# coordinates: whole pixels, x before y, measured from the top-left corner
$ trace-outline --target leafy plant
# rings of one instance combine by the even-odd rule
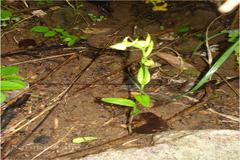
[[[148,33],[146,40],[141,40],[137,39],[133,41],[129,41],[130,37],[126,37],[122,42],[111,46],[111,48],[119,50],[125,50],[129,47],[133,47],[138,49],[142,52],[141,54],[140,67],[137,74],[137,81],[139,82],[135,82],[135,84],[138,88],[139,90],[138,94],[134,96],[134,100],[130,99],[120,98],[102,98],[101,100],[104,102],[118,105],[130,107],[131,109],[130,115],[128,121],[128,127],[129,133],[132,133],[131,123],[134,117],[135,116],[141,112],[142,107],[138,106],[140,105],[144,107],[143,108],[149,109],[151,100],[150,96],[145,93],[144,91],[144,87],[150,82],[151,76],[148,68],[154,65],[154,61],[151,59],[149,57],[153,49],[154,45],[153,41],[152,41],[150,36]]]
[[[0,10],[1,14],[0,12],[1,18],[0,16],[1,23],[1,27],[6,27],[11,21],[15,21],[16,22],[20,20],[20,17],[17,17],[13,16],[12,11],[7,9],[7,10],[2,9]]]
[[[95,15],[91,13],[88,14],[88,15],[92,22],[96,23],[97,22],[102,22],[100,21],[107,19],[105,17],[101,15],[99,16]]]
[[[217,34],[210,37],[208,38],[211,39],[212,39],[223,34],[228,34],[228,40],[230,43],[234,43],[216,60],[216,61],[211,67],[208,71],[200,80],[188,93],[190,92],[194,92],[196,91],[206,83],[210,78],[219,68],[228,58],[228,57],[234,53],[235,53],[239,65],[239,60],[240,54],[239,49],[240,43],[239,34],[239,30],[225,30],[221,32]],[[202,43],[198,46],[198,50],[202,45],[203,43]]]
[[[10,66],[1,66],[0,71],[0,79],[1,77],[0,84],[0,103],[3,103],[5,101],[8,96],[6,92],[9,91],[17,90],[22,89],[25,87],[26,87],[26,83],[22,80],[24,79],[18,75],[19,69],[18,67]]]
[[[32,33],[33,32],[42,33],[46,39],[47,38],[48,38],[56,36],[58,33],[60,36],[61,40],[69,46],[70,46],[74,45],[77,41],[81,40],[85,40],[88,38],[84,36],[83,35],[78,37],[74,35],[72,35],[68,32],[66,31],[62,28],[57,27],[52,29],[48,29],[50,28],[46,26],[35,26],[31,28]]]

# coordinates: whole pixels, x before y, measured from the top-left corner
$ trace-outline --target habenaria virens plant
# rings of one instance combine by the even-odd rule
[[[134,100],[130,99],[120,98],[103,98],[101,99],[103,102],[124,106],[131,107],[131,110],[130,115],[128,121],[128,129],[130,134],[132,131],[131,127],[131,123],[133,119],[134,116],[141,112],[141,108],[143,107],[147,109],[149,109],[151,100],[150,96],[145,93],[144,91],[144,87],[150,82],[151,76],[148,68],[154,65],[154,61],[149,58],[150,55],[153,49],[154,44],[149,34],[148,33],[146,40],[141,40],[137,39],[131,42],[129,37],[126,37],[122,42],[111,46],[111,48],[119,50],[125,50],[129,47],[133,47],[138,49],[142,52],[141,54],[140,67],[137,74],[137,80],[140,85],[140,87],[136,82],[136,86],[137,86],[139,90],[138,94],[134,96]],[[141,105],[142,107],[139,106]]]

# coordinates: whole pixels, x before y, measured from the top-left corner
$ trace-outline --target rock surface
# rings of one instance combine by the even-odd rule
[[[163,132],[157,135],[153,135],[153,146],[149,147],[141,148],[133,148],[122,150],[109,150],[95,155],[91,155],[81,159],[84,160],[235,160],[239,159],[240,155],[240,131],[230,130],[195,130],[191,131],[171,131]]]

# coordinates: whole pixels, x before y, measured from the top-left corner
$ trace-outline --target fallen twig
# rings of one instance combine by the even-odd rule
[[[211,108],[206,109],[211,112],[219,115],[226,118],[231,120],[234,121],[239,122],[240,124],[240,120],[239,117],[235,117],[235,116],[228,115],[218,112]]]

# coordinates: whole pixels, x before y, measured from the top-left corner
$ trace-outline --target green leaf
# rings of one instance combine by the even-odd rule
[[[73,46],[77,41],[76,39],[70,39],[72,40],[68,41],[67,45],[69,46]]]
[[[3,76],[2,79],[10,81],[13,80],[22,80],[24,79],[20,76],[16,75],[5,75],[7,76]]]
[[[66,31],[64,31],[60,33],[63,35],[61,36],[65,37],[69,37],[71,35]]]
[[[130,107],[136,107],[136,103],[133,101],[128,99],[122,98],[102,98],[101,101],[108,103],[119,105]]]
[[[31,28],[31,30],[32,32],[45,33],[49,31],[49,28],[46,26],[35,26]]]
[[[16,74],[19,72],[19,68],[15,66],[1,66],[0,71],[1,78],[3,76],[9,75]]]
[[[150,73],[147,66],[142,66],[144,67],[140,67],[140,68],[137,75],[138,82],[142,85],[145,85],[150,82],[150,77],[151,79],[150,74]]]
[[[5,21],[10,20],[12,16],[12,12],[9,10],[1,10],[1,18],[0,16],[1,21]]]
[[[229,37],[228,40],[230,42],[234,42],[238,39],[239,35],[239,30],[230,30],[228,36]]]
[[[147,34],[146,43],[148,47],[151,41],[151,37],[149,33]]]
[[[154,43],[155,42],[151,41],[148,47],[146,52],[143,53],[144,58],[145,57],[148,57],[151,53],[153,49],[154,45]]]
[[[0,103],[2,103],[6,100],[7,96],[4,92],[0,91]]]
[[[133,107],[133,108],[130,113],[130,115],[134,117],[135,116],[140,113],[141,110],[137,107]]]
[[[138,102],[146,108],[149,108],[150,106],[150,104],[151,100],[149,99],[151,99],[149,95],[138,95],[134,96],[134,97],[137,101]]]
[[[70,37],[67,37],[63,39],[64,42],[68,42],[72,40]]]
[[[4,81],[0,81],[1,92],[3,90],[7,91],[8,90],[17,90],[22,89],[27,85],[22,81],[6,81],[2,80]]]
[[[229,48],[228,49],[228,50],[223,53],[223,54],[214,64],[202,78],[189,92],[194,92],[196,91],[206,83],[209,79],[218,69],[228,58],[235,50],[238,46],[239,48],[240,40],[239,40],[237,41]]]
[[[55,31],[49,31],[45,33],[44,32],[44,37],[47,37],[45,38],[49,37],[53,37],[57,34],[56,33]]]
[[[86,143],[87,142],[97,140],[97,137],[91,136],[84,136],[86,137],[81,137],[75,138],[71,141],[75,144]]]
[[[72,46],[73,45],[78,41],[78,37],[77,37],[73,35],[72,35],[67,38],[71,38],[70,39],[67,44],[68,46]]]
[[[189,32],[190,29],[189,26],[185,25],[182,26],[177,29],[178,34],[179,33],[184,33]]]
[[[53,30],[60,33],[64,32],[64,29],[62,28],[54,28]]]

